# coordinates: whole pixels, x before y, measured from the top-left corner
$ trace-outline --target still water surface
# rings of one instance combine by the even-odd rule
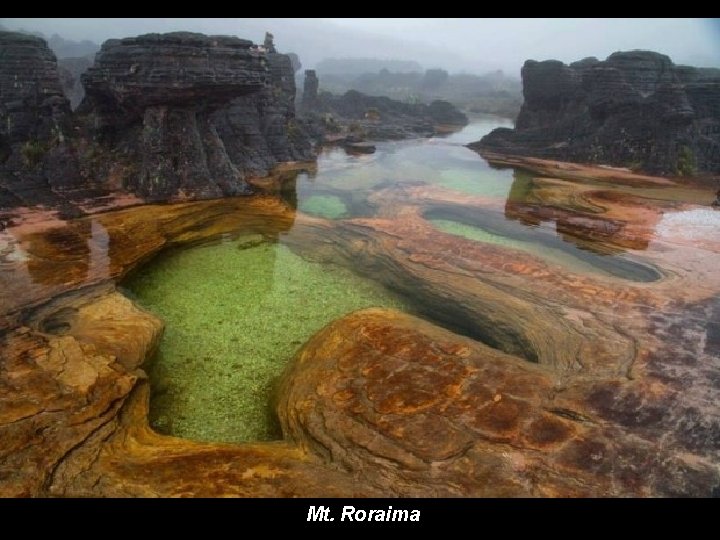
[[[401,296],[341,266],[308,261],[284,244],[292,230],[275,237],[236,236],[211,244],[163,253],[132,276],[124,285],[142,306],[164,318],[167,327],[158,354],[148,367],[152,379],[151,424],[160,432],[199,440],[237,442],[281,438],[272,414],[272,391],[287,362],[311,335],[342,315],[364,307],[385,306],[413,313],[421,312],[411,298]],[[331,220],[374,216],[375,208],[367,200],[377,190],[403,183],[436,185],[465,195],[495,200],[494,212],[455,215],[446,209],[425,216],[439,231],[530,253],[575,272],[588,272],[635,281],[652,281],[659,276],[651,269],[616,255],[604,255],[583,249],[553,232],[551,223],[530,226],[504,216],[503,209],[510,193],[521,191],[532,178],[527,172],[493,168],[464,144],[477,140],[495,127],[512,125],[506,120],[489,117],[476,119],[463,130],[449,136],[430,139],[378,143],[374,155],[352,156],[337,148],[325,150],[319,158],[316,172],[299,174],[292,198],[299,211]]]

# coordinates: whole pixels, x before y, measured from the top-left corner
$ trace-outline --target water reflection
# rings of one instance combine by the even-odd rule
[[[629,199],[629,195],[611,191],[593,191],[592,201],[582,195],[584,187],[580,184],[553,185],[550,181],[536,178],[530,173],[515,169],[513,184],[506,201],[504,212],[506,218],[529,227],[536,227],[544,223],[553,224],[555,232],[562,241],[572,244],[582,250],[589,251],[599,255],[613,255],[622,253],[628,250],[644,250],[648,248],[650,235],[639,235],[627,234],[628,221],[621,219],[614,219],[605,215],[605,207],[601,204],[621,202],[622,198]],[[643,217],[645,227],[653,226],[661,214],[649,213]]]
[[[92,234],[92,227],[90,221],[82,220],[68,223],[64,226],[28,235],[22,239],[22,244],[29,257],[27,264],[28,271],[34,282],[43,285],[61,285],[67,282],[82,282],[87,279],[90,262],[91,251],[88,242]]]
[[[628,249],[646,249],[650,235],[626,235],[626,222],[621,219],[609,219],[600,214],[603,210],[573,192],[578,185],[567,181],[565,186],[549,186],[546,181],[519,170],[494,168],[464,144],[505,123],[494,117],[478,118],[463,130],[447,136],[421,140],[379,142],[373,155],[347,155],[341,148],[329,148],[322,152],[316,167],[301,173],[286,173],[279,184],[278,197],[291,209],[328,219],[379,218],[377,202],[371,202],[373,195],[389,188],[424,185],[438,187],[455,196],[460,204],[464,195],[484,201],[482,205],[454,206],[450,215],[432,215],[441,209],[429,202],[413,200],[411,195],[397,201],[397,209],[404,204],[421,206],[431,219],[455,220],[464,225],[486,227],[488,220],[495,220],[492,233],[536,245],[540,251],[552,241],[566,251],[562,243],[572,244],[572,249],[602,255],[619,254]],[[134,234],[148,237],[147,230],[134,231],[133,227],[148,227],[140,221],[119,225],[112,220],[124,220],[113,213],[69,222],[42,232],[32,232],[22,236],[20,243],[26,254],[27,280],[40,286],[34,294],[41,295],[43,287],[71,287],[90,280],[107,278],[138,261],[148,246],[136,246]],[[290,214],[257,218],[238,213],[243,204],[236,199],[200,203],[182,219],[183,243],[203,242],[219,234],[259,232],[269,237],[292,228]],[[575,253],[573,257],[603,271],[624,266],[624,261],[612,261]],[[621,196],[605,190],[594,198]],[[152,242],[162,242],[162,224],[158,223],[157,239]],[[22,287],[16,271],[12,281],[13,286]],[[394,217],[392,205],[381,217]],[[553,241],[548,239],[549,234],[557,235]],[[108,220],[111,230],[102,225]],[[533,229],[543,228],[541,235]],[[653,272],[645,277],[655,279]]]
[[[550,228],[538,226],[524,227],[498,217],[493,212],[479,213],[473,209],[457,205],[436,205],[425,212],[424,216],[440,230],[477,241],[500,245],[530,253],[552,264],[559,264],[572,271],[582,273],[591,273],[616,277],[637,282],[651,282],[660,279],[661,273],[648,264],[624,256],[608,257],[606,253],[599,254],[592,250],[583,249],[582,239],[569,235],[557,236]]]
[[[297,178],[297,207],[302,212],[329,219],[365,218],[377,216],[376,208],[367,200],[378,190],[394,186],[422,184],[444,188],[465,195],[482,197],[487,201],[495,200],[506,220],[532,229],[546,222],[545,234],[538,236],[531,231],[522,232],[522,228],[506,224],[502,227],[510,236],[532,242],[548,243],[547,232],[554,231],[557,248],[572,253],[580,250],[598,255],[618,255],[629,249],[643,250],[648,248],[648,236],[626,235],[626,221],[603,217],[604,208],[587,200],[579,194],[583,185],[569,182],[552,186],[526,171],[492,166],[464,145],[481,137],[495,127],[511,123],[494,117],[482,117],[476,119],[464,129],[448,136],[422,140],[380,142],[374,155],[349,156],[339,148],[327,148],[319,157],[317,169],[310,173],[302,173]],[[583,270],[596,264],[603,268],[625,266],[625,261],[603,261],[590,255],[576,254],[570,259],[584,261]],[[470,208],[465,213],[486,213],[493,208],[490,204],[486,209]],[[646,279],[657,279],[657,275],[652,271]],[[611,197],[609,193],[601,192],[599,196]],[[562,243],[573,245],[566,249]],[[471,225],[466,216],[464,223]],[[409,205],[418,201],[408,200]]]

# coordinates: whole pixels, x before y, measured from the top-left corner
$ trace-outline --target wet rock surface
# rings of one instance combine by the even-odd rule
[[[720,70],[709,68],[697,68],[676,65],[665,55],[647,51],[616,52],[603,61],[592,58],[566,65],[554,60],[540,62],[528,60],[522,68],[524,103],[514,129],[502,128],[495,130],[470,147],[483,151],[592,163],[626,166],[656,174],[685,175],[720,172]]]
[[[299,214],[279,199],[267,196],[130,208],[67,221],[18,222],[2,231],[0,366],[0,491],[3,495],[124,496],[630,496],[710,496],[720,486],[716,392],[719,355],[717,328],[720,242],[701,231],[715,215],[708,207],[714,192],[680,186],[665,179],[535,161],[525,164],[539,171],[528,185],[518,185],[507,208],[491,198],[461,194],[436,186],[407,184],[381,189],[369,201],[377,210],[375,217],[327,220]],[[425,320],[393,311],[375,309],[356,312],[330,324],[308,341],[286,371],[276,405],[285,441],[242,445],[199,443],[155,434],[147,425],[148,386],[141,363],[152,353],[163,325],[118,292],[115,283],[160,250],[229,235],[285,235],[286,245],[305,257],[348,266],[402,292],[404,286],[425,309]],[[631,260],[658,268],[662,278],[645,283],[578,273],[508,247],[478,242],[437,230],[426,216],[441,210],[447,215],[508,213],[515,219],[567,222],[584,218],[583,227],[565,230],[579,242],[634,251]],[[705,208],[684,201],[706,199]]]
[[[288,372],[279,411],[285,432],[306,449],[352,472],[361,472],[366,481],[384,492],[412,496],[559,496],[682,495],[709,496],[720,478],[712,463],[715,454],[713,435],[696,435],[706,459],[684,459],[664,445],[658,445],[647,434],[660,424],[677,422],[673,440],[684,439],[683,423],[664,407],[674,409],[678,397],[674,389],[657,387],[659,394],[647,395],[648,384],[659,384],[651,377],[643,383],[619,379],[592,383],[580,374],[571,382],[557,374],[395,311],[369,310],[353,314],[327,327],[304,347]]]

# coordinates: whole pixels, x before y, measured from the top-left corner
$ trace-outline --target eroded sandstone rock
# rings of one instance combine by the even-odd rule
[[[356,474],[383,492],[407,496],[530,496],[710,495],[720,478],[711,460],[716,450],[706,444],[696,455],[682,455],[644,435],[644,428],[667,416],[660,405],[674,403],[673,392],[657,388],[656,396],[647,395],[652,379],[635,382],[619,379],[609,381],[565,380],[560,374],[526,362],[401,313],[376,309],[360,311],[326,327],[305,346],[286,373],[279,410],[285,434],[309,451]]]
[[[302,106],[302,110],[307,127],[314,137],[327,142],[348,138],[353,139],[385,140],[432,136],[439,132],[464,126],[468,123],[468,117],[448,102],[438,99],[429,104],[419,103],[406,103],[383,96],[370,96],[352,89],[342,95],[333,95],[328,92],[318,93],[319,81],[315,70],[306,70]]]
[[[146,35],[105,42],[90,68],[70,63],[59,78],[56,60],[43,39],[4,31],[0,36],[0,52],[6,60],[0,72],[3,104],[0,110],[0,207],[10,207],[41,204],[62,209],[65,216],[82,214],[80,208],[88,202],[99,204],[111,192],[130,192],[150,201],[212,198],[250,193],[247,177],[267,175],[280,162],[314,160],[314,153],[307,135],[295,119],[294,101],[295,97],[294,71],[290,58],[273,50],[265,52],[248,41],[228,36],[212,36],[183,32]],[[75,73],[80,71],[86,97],[74,115],[63,93],[63,84],[74,99],[79,95]]]
[[[552,208],[542,219],[587,219],[582,240],[592,243],[611,241],[662,272],[660,279],[644,283],[580,273],[508,247],[473,241],[435,229],[427,217],[435,210],[504,216],[504,201],[482,196],[472,197],[431,185],[401,184],[378,191],[370,200],[377,217],[328,221],[298,214],[277,198],[259,197],[137,207],[66,221],[16,223],[2,232],[0,303],[0,494],[16,496],[439,496],[706,496],[717,493],[720,427],[716,401],[720,346],[717,262],[720,244],[701,227],[713,212],[681,200],[713,197],[710,189],[683,191],[672,181],[622,173],[623,184],[602,180],[620,173],[598,168],[589,183],[579,181],[588,169],[534,161],[527,164],[544,172],[517,202]],[[114,284],[130,270],[164,248],[232,234],[280,235],[288,246],[305,256],[346,265],[412,295],[425,317],[464,334],[400,313],[382,310],[359,311],[331,324],[308,342],[288,369],[276,406],[287,436],[284,442],[239,445],[199,443],[155,434],[147,425],[148,386],[139,363],[152,352],[162,324],[117,292]],[[608,195],[624,188],[634,195],[626,199]],[[560,171],[568,180],[549,177],[552,170]]]
[[[0,64],[0,206],[14,206],[28,200],[49,205],[60,205],[63,199],[55,190],[72,189],[83,183],[78,174],[78,168],[73,149],[68,140],[72,133],[70,125],[70,105],[63,93],[55,57],[44,39],[22,33],[0,32],[0,54],[3,60]]]
[[[720,171],[720,73],[717,69],[677,66],[665,55],[647,51],[616,52],[602,62],[592,59],[574,63],[568,66],[554,60],[540,62],[528,60],[522,68],[524,103],[514,129],[500,128],[470,146],[483,151],[573,161],[627,166],[653,173],[677,175],[692,175],[698,173],[716,173]]]

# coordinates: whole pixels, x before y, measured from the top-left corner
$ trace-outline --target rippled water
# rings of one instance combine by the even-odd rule
[[[379,284],[333,264],[307,261],[284,245],[293,234],[293,230],[274,238],[227,238],[219,243],[164,253],[124,283],[141,305],[165,318],[166,331],[157,356],[149,367],[153,388],[151,423],[159,431],[195,439],[233,442],[279,438],[270,407],[273,384],[290,358],[312,334],[337,317],[363,307],[384,306],[419,312],[411,297],[402,297]],[[299,174],[293,199],[299,211],[327,219],[372,217],[378,208],[368,200],[377,190],[400,185],[435,185],[465,196],[480,197],[489,202],[487,211],[462,212],[451,205],[429,211],[424,217],[440,231],[484,243],[498,244],[532,254],[572,271],[593,273],[635,281],[651,281],[660,277],[654,270],[619,256],[594,253],[570,238],[556,234],[551,224],[528,224],[506,213],[506,203],[526,192],[530,177],[526,172],[491,168],[479,155],[463,146],[508,121],[483,117],[456,134],[440,138],[379,143],[374,155],[349,155],[339,148],[328,149],[320,156],[316,172]]]

